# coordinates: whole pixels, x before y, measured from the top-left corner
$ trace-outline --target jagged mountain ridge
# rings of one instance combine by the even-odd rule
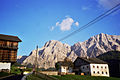
[[[39,67],[49,68],[50,67],[54,67],[56,62],[59,61],[65,60],[64,59],[66,56],[67,58],[69,54],[70,57],[71,50],[71,46],[67,45],[69,44],[64,44],[58,41],[54,40],[49,40],[51,41],[46,42],[44,46],[38,50],[38,55],[37,55]],[[25,58],[27,59],[23,61],[24,66],[26,64],[30,64],[28,63],[34,64],[35,59],[36,55],[36,50],[33,50],[29,56],[30,57]]]
[[[51,40],[45,43],[45,45],[41,48],[39,48],[37,58],[38,56],[38,63],[40,68],[47,68],[54,67],[56,62],[62,60],[60,61],[64,60],[65,57],[67,57],[71,59],[73,61],[75,60],[77,56],[85,57],[87,56],[91,57],[95,57],[99,55],[104,53],[105,52],[113,50],[117,50],[120,51],[120,36],[114,35],[109,35],[102,33],[101,34],[94,36],[83,42],[79,42],[73,45],[74,46],[69,46],[68,44],[64,44],[60,42],[55,40]],[[36,50],[33,50],[29,56],[24,60],[22,64],[27,65],[27,64],[31,64],[33,65],[35,60]]]
[[[71,47],[72,49],[75,53],[76,54],[79,56],[84,57],[86,56],[93,57],[99,56],[101,54],[108,51],[114,50],[118,50],[119,52],[120,48],[120,36],[114,35],[110,35],[102,33],[101,34],[94,36],[83,42],[79,42],[75,44]]]

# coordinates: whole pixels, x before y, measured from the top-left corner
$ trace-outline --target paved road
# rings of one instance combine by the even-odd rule
[[[15,76],[11,76],[6,78],[0,79],[1,80],[21,80],[23,76],[24,75],[13,75]]]

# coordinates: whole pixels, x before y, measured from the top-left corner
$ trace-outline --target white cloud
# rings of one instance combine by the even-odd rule
[[[50,30],[53,31],[55,27],[53,25]]]
[[[65,19],[62,20],[62,22],[58,22],[60,21],[56,22],[55,26],[53,26],[49,29],[52,31],[56,28],[59,27],[61,31],[66,31],[70,30],[72,26],[79,26],[79,22],[76,21],[76,22],[70,17],[69,16],[65,16]]]
[[[78,28],[79,25],[79,22],[75,22],[75,24]]]
[[[59,26],[59,22],[58,23],[57,21],[56,26]]]
[[[74,22],[75,21],[71,18],[69,17],[65,17],[67,18],[65,19],[60,23],[57,22],[56,24],[58,25],[55,25],[60,27],[60,30],[65,31],[70,30],[72,25]]]
[[[90,7],[82,6],[81,9],[84,10],[88,10],[89,8]]]
[[[96,0],[100,6],[101,6],[106,9],[109,9],[113,7],[119,3],[120,3],[120,0]]]

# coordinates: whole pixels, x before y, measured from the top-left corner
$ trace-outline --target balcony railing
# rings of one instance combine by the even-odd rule
[[[13,49],[18,49],[18,47],[17,46],[13,46],[5,45],[0,45],[0,48],[4,48]]]
[[[16,62],[17,61],[16,58],[11,59],[7,58],[9,59],[0,59],[0,62]]]

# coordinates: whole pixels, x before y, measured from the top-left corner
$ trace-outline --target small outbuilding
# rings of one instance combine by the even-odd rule
[[[70,59],[66,58],[65,57],[64,61],[58,61],[55,65],[56,69],[58,70],[58,74],[63,75],[69,74],[73,74],[73,66],[74,66],[72,61]]]

